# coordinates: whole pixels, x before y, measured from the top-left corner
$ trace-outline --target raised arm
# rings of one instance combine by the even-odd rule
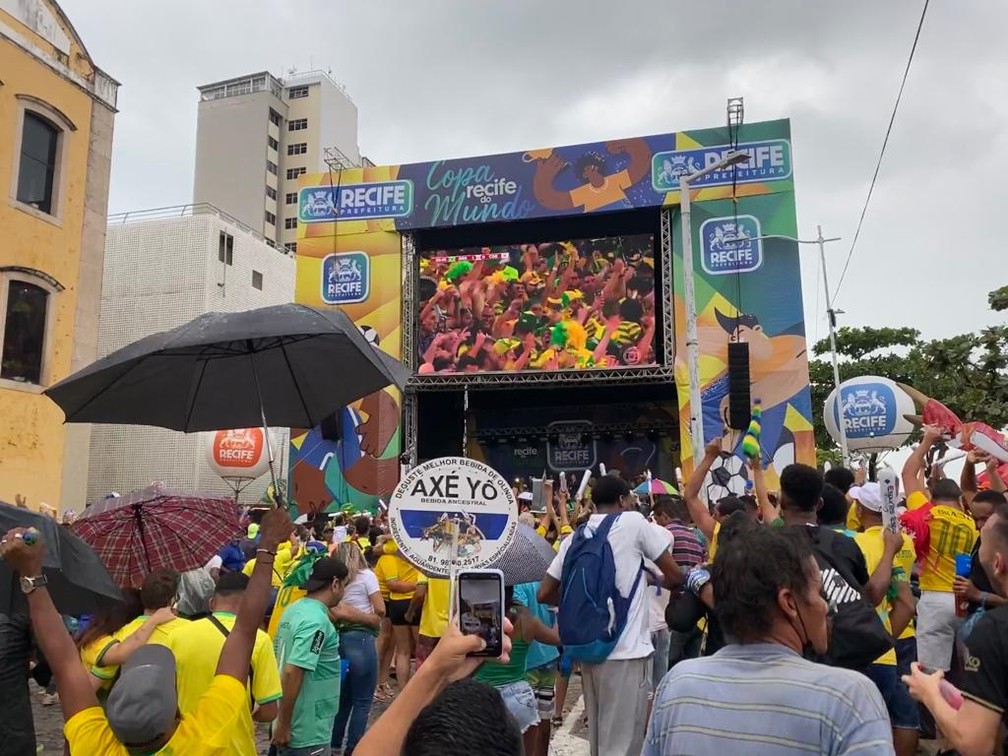
[[[706,445],[704,458],[698,462],[694,459],[695,467],[687,482],[683,492],[685,501],[695,524],[709,541],[712,539],[716,523],[707,506],[700,498],[700,493],[704,481],[712,465],[718,458],[721,452],[721,438],[715,438]]]
[[[923,427],[923,439],[904,464],[901,475],[904,491],[907,497],[916,492],[925,493],[925,487],[922,481],[922,473],[924,469],[926,456],[931,447],[941,436],[941,430],[935,426],[928,425]]]
[[[567,165],[563,158],[555,153],[551,153],[549,157],[539,162],[533,180],[533,192],[536,199],[545,207],[555,210],[564,210],[573,208],[573,203],[569,192],[557,190],[554,186],[554,181],[559,174]]]
[[[769,524],[780,515],[780,507],[774,504],[770,501],[769,494],[766,487],[762,461],[762,457],[758,456],[752,463],[754,489],[762,516],[762,520],[764,524]]]
[[[27,595],[28,608],[35,638],[56,679],[64,722],[85,709],[99,706],[88,672],[82,666],[77,648],[53,603],[48,590],[45,586],[38,586]],[[0,555],[19,578],[35,578],[41,576],[45,545],[35,529],[16,528],[7,532],[0,540]],[[24,535],[30,531],[37,540],[31,545],[25,544]],[[8,590],[17,590],[16,586],[8,586]]]
[[[176,616],[170,607],[163,607],[150,616],[138,629],[123,641],[114,643],[96,660],[96,666],[122,666],[133,653],[149,641],[155,629],[159,626],[173,620]]]
[[[271,591],[273,565],[279,545],[290,537],[293,527],[289,514],[285,509],[276,508],[266,513],[262,520],[260,528],[261,539],[256,555],[256,562],[248,586],[243,595],[234,626],[224,643],[215,674],[231,676],[243,684],[247,682],[249,665],[257,631],[262,621]]]

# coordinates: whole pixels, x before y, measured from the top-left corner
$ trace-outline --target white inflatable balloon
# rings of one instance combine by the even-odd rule
[[[223,478],[240,479],[254,479],[265,473],[269,468],[269,462],[263,428],[250,428],[248,429],[222,430],[208,433],[207,458],[209,466],[215,473]]]
[[[905,444],[915,426],[903,416],[915,414],[915,407],[912,398],[892,380],[877,376],[862,376],[843,382],[840,386],[840,400],[848,446],[851,451],[874,452],[895,449]],[[840,438],[836,389],[828,397],[824,405],[824,424],[831,437],[839,444]]]

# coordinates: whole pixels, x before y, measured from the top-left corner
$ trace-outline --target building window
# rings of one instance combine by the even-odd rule
[[[303,154],[307,153],[307,143],[294,143],[287,146],[287,156]]]
[[[282,119],[281,115],[271,108],[269,111],[269,120],[271,124],[278,126],[280,125]]]
[[[298,195],[295,191],[294,193],[286,193],[285,198],[285,204],[288,205],[296,204],[298,200]]]
[[[222,230],[219,235],[219,262],[229,265],[233,265],[233,257],[234,239],[232,235]]]
[[[265,191],[267,197],[272,200],[277,200],[277,193],[275,189],[267,185]]]
[[[270,136],[268,139],[268,144],[269,148],[276,151],[279,147],[279,143],[278,140]]]
[[[268,172],[274,175],[278,174],[278,166],[273,162],[267,159],[266,164],[266,168]]]
[[[252,270],[252,287],[258,290],[263,290],[263,275],[260,271]]]
[[[0,378],[22,383],[41,384],[48,310],[49,289],[26,281],[2,279],[6,281],[2,354],[0,358]]]
[[[276,224],[276,215],[267,210],[265,213],[265,219],[268,224],[275,226]]]
[[[288,122],[288,127],[289,131],[294,131],[303,130],[308,128],[308,118],[298,118],[300,119],[295,119]]]
[[[297,229],[297,220],[296,216],[291,218],[285,218],[285,229]]]
[[[309,91],[309,86],[298,86],[288,88],[288,99],[295,99],[308,97]]]
[[[61,130],[47,119],[33,112],[25,110],[24,115],[17,185],[17,200],[47,214],[53,214],[54,185],[56,172],[58,147]]]
[[[306,168],[302,167],[292,168],[287,170],[286,174],[286,178],[289,180],[297,179],[297,178],[306,173]]]
[[[297,250],[297,242],[289,242],[284,244],[284,247],[287,252],[294,254],[296,254]]]

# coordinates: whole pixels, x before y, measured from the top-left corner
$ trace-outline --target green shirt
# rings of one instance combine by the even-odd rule
[[[292,714],[290,748],[301,748],[329,744],[339,704],[341,673],[338,633],[330,620],[327,608],[320,601],[304,596],[288,607],[283,614],[275,638],[274,647],[281,674],[285,665],[289,664],[304,669],[303,683]]]
[[[512,642],[512,649],[509,656],[509,662],[503,665],[495,660],[489,660],[483,663],[476,672],[475,679],[494,687],[498,687],[526,680],[526,660],[529,652],[530,644],[521,639],[515,638]]]

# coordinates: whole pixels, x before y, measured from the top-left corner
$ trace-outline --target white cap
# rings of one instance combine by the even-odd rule
[[[867,510],[877,513],[880,513],[882,509],[882,503],[881,492],[879,484],[875,482],[869,482],[859,486],[851,487],[848,492],[848,496],[856,501]]]

